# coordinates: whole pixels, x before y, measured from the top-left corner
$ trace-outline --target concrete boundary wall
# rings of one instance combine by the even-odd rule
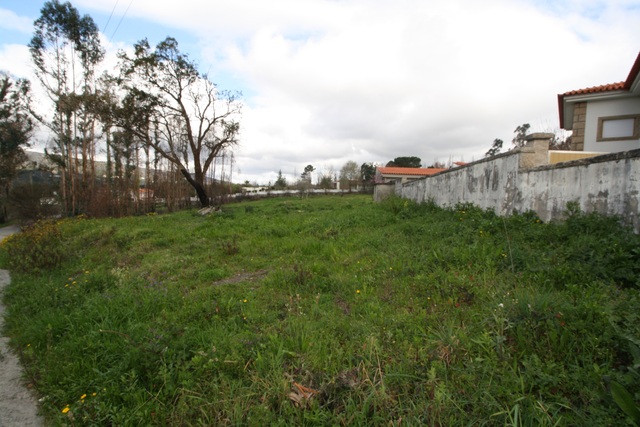
[[[493,209],[498,215],[508,215],[518,212],[535,211],[543,221],[563,219],[568,202],[577,202],[583,212],[598,212],[603,214],[620,216],[625,222],[633,227],[636,233],[640,233],[640,149],[550,165],[548,163],[548,145],[552,134],[531,134],[525,147],[475,162],[434,175],[403,184],[396,183],[394,191],[397,195],[419,202],[431,200],[441,207],[453,206],[459,203],[471,203],[484,209]],[[389,191],[388,187],[376,186],[374,200],[380,201]]]

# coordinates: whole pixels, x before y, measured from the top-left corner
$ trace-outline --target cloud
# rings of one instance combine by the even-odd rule
[[[533,3],[494,0],[486,2],[456,1],[350,2],[349,15],[341,23],[302,41],[270,27],[262,27],[246,43],[229,48],[227,65],[240,74],[258,95],[253,99],[272,128],[278,122],[297,128],[297,146],[309,146],[308,161],[322,161],[318,143],[325,149],[324,158],[337,153],[342,164],[352,156],[358,162],[371,160],[384,162],[399,155],[418,155],[426,163],[451,157],[480,158],[496,137],[509,141],[516,126],[523,123],[557,123],[556,95],[567,90],[610,82],[601,78],[610,73],[623,80],[638,50],[629,40],[638,39],[637,26],[630,25],[623,29],[616,23],[638,19],[638,11],[628,14],[624,4],[616,6],[600,2],[559,10],[540,9]],[[303,120],[277,118],[287,110],[295,110]]]
[[[30,18],[18,15],[12,11],[6,9],[0,8],[0,28],[7,30],[17,31],[23,33],[31,34],[33,30],[33,20]]]
[[[638,52],[640,9],[636,0],[488,0],[481,2],[473,0],[272,0],[204,1],[135,0],[125,15],[190,33],[197,40],[180,44],[200,51],[190,53],[223,89],[240,89],[246,94],[241,146],[235,156],[243,179],[272,181],[279,170],[286,174],[300,173],[306,164],[338,170],[348,160],[385,162],[397,156],[418,155],[426,165],[436,160],[480,159],[496,137],[510,142],[516,126],[528,122],[537,130],[553,130],[558,124],[556,95],[569,90],[624,80]],[[82,9],[123,16],[128,3],[124,2],[114,11],[112,1],[77,0]]]
[[[30,52],[26,45],[10,44],[5,44],[0,46],[0,70],[7,72],[18,78],[27,78],[31,79],[33,75]]]

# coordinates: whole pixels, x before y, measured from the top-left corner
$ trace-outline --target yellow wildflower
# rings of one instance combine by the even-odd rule
[[[63,410],[62,408],[62,413],[64,414],[68,413],[70,409],[69,406],[66,406]]]

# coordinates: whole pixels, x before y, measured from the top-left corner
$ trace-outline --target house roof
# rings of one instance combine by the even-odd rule
[[[573,103],[586,100],[585,97],[590,98],[595,98],[603,96],[611,96],[620,95],[624,96],[633,95],[640,96],[640,53],[639,53],[625,81],[569,91],[558,95],[558,101],[560,128],[570,130],[573,123]],[[567,123],[565,128],[565,119]]]
[[[623,90],[625,86],[625,81],[622,82],[614,83],[597,86],[581,89],[570,91],[561,95],[565,96],[569,96],[585,94],[598,93],[604,92],[611,91]]]
[[[386,175],[401,175],[420,176],[424,176],[433,175],[446,170],[441,168],[418,168],[396,167],[378,167],[377,169],[381,174]]]

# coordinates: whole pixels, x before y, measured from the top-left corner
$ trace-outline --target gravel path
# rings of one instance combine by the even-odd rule
[[[38,404],[34,395],[25,387],[22,377],[22,371],[17,357],[9,348],[9,338],[0,335],[0,427],[12,427],[43,426],[43,419],[37,413]],[[9,271],[0,269],[0,332],[4,326],[5,309],[1,302],[1,297],[5,287],[10,283]],[[15,226],[0,228],[0,241],[11,234],[19,232],[19,228]]]

